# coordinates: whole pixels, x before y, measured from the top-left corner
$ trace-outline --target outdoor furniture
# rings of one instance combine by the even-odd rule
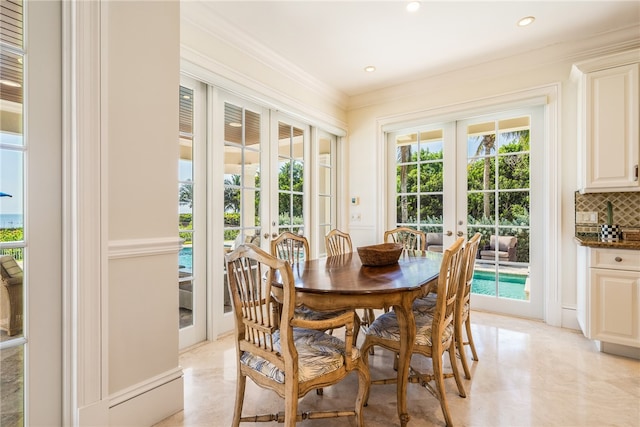
[[[443,252],[443,233],[435,233],[431,232],[426,234],[426,250],[434,252]]]
[[[1,282],[0,291],[0,329],[5,330],[9,336],[13,336],[22,330],[23,308],[23,271],[12,255],[2,255],[0,258],[0,278]]]
[[[361,350],[363,360],[368,366],[368,354],[370,347],[377,345],[399,354],[402,348],[401,337],[405,334],[415,332],[415,340],[407,357],[410,361],[410,353],[418,354],[431,359],[433,373],[423,373],[411,367],[408,382],[423,384],[439,399],[447,427],[453,425],[449,410],[445,391],[443,365],[443,355],[447,351],[460,397],[467,397],[459,373],[456,360],[454,336],[454,310],[459,283],[463,268],[463,246],[464,238],[459,237],[453,245],[444,251],[438,279],[436,307],[433,311],[412,311],[416,329],[407,330],[406,326],[397,315],[396,309],[378,317],[367,331]],[[397,381],[397,377],[380,380],[372,380],[370,384],[386,384]],[[435,381],[435,389],[429,382]]]
[[[402,243],[405,247],[405,249],[414,250],[425,250],[426,246],[426,236],[424,232],[406,227],[399,227],[395,229],[386,231],[385,230],[383,242],[387,242]]]
[[[490,240],[490,244],[480,251],[480,258],[484,260],[511,261],[516,261],[517,239],[515,236],[499,236],[498,238],[497,253],[496,250],[496,236],[491,234]],[[497,260],[496,257],[496,252],[497,254]]]
[[[410,418],[407,409],[407,385],[410,359],[416,328],[411,308],[415,298],[425,295],[437,285],[442,255],[423,251],[405,251],[396,264],[377,267],[363,266],[357,252],[306,261],[293,270],[295,282],[297,303],[307,306],[314,310],[323,311],[341,309],[370,308],[387,308],[392,307],[403,327],[400,333],[401,344],[398,359],[397,382],[397,411],[401,426],[406,426]],[[275,282],[272,291],[278,299],[282,298],[282,288],[276,273]]]
[[[298,420],[345,416],[356,416],[356,426],[364,427],[362,409],[370,378],[367,367],[362,363],[358,349],[354,345],[355,316],[351,310],[335,318],[319,321],[304,320],[295,317],[296,293],[291,265],[287,261],[278,259],[268,254],[253,244],[246,244],[226,255],[229,288],[233,301],[235,317],[235,334],[237,354],[237,382],[233,426],[237,426],[242,422],[278,421],[289,427],[295,426]],[[298,400],[312,390],[338,383],[352,371],[356,371],[358,375],[358,390],[355,400],[354,410],[298,413]],[[272,390],[284,399],[284,410],[278,413],[242,417],[244,399],[247,377],[260,387]],[[281,287],[278,301],[272,297],[272,278],[276,272]],[[323,332],[323,330],[345,327],[344,341]],[[274,305],[281,305],[281,310],[274,311]],[[277,320],[274,313],[282,313]]]

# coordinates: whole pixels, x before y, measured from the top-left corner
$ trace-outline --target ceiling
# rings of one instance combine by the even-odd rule
[[[406,11],[407,0],[377,1],[312,1],[306,0],[272,1],[248,1],[184,0],[181,13],[188,13],[195,4],[217,18],[211,29],[232,44],[276,58],[283,63],[348,96],[356,95],[457,69],[539,49],[543,47],[585,39],[623,28],[640,28],[640,1],[422,1],[420,9],[413,14]],[[517,21],[524,16],[535,16],[535,22],[527,27],[517,27]],[[365,73],[364,68],[370,65],[377,67],[374,73]]]

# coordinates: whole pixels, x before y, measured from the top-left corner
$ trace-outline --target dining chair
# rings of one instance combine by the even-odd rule
[[[341,231],[337,229],[332,229],[326,234],[325,239],[325,243],[327,254],[327,256],[331,256],[343,254],[348,253],[353,251],[351,238],[349,234]]]
[[[303,236],[298,235],[288,231],[283,232],[271,242],[271,254],[276,257],[283,260],[289,261],[292,268],[296,268],[309,257],[310,250],[308,240]],[[330,319],[353,310],[320,311],[316,311],[304,306],[295,307],[294,314],[296,318],[316,321]],[[354,333],[354,342],[357,342],[360,326],[360,319],[356,313],[355,318],[357,328]],[[318,387],[317,394],[323,395],[323,389]],[[333,332],[332,328],[326,331],[331,335]]]
[[[407,227],[399,227],[394,229],[385,231],[384,236],[384,242],[402,243],[406,249],[413,250],[426,250],[426,234],[425,232]]]
[[[451,366],[460,397],[466,397],[456,360],[454,337],[454,311],[458,288],[463,268],[463,248],[464,238],[460,237],[449,247],[444,252],[438,278],[436,304],[435,311],[413,311],[416,325],[415,341],[411,353],[421,355],[432,360],[432,373],[421,372],[411,367],[409,377],[410,383],[418,383],[428,388],[440,403],[447,427],[453,425],[446,397],[444,381],[443,359],[444,353],[448,353]],[[379,346],[399,354],[401,330],[395,311],[391,311],[378,317],[368,329],[361,350],[363,361],[368,366],[369,347]],[[370,381],[372,385],[392,383],[398,381],[394,378]],[[435,382],[435,389],[429,382]],[[369,400],[367,391],[365,403]]]
[[[316,321],[300,319],[294,316],[296,293],[293,273],[290,263],[272,256],[253,244],[244,244],[225,256],[229,289],[233,303],[235,319],[235,335],[237,355],[237,381],[233,425],[237,427],[242,422],[283,422],[286,427],[296,426],[297,421],[345,416],[355,416],[357,426],[364,427],[362,410],[370,379],[368,368],[362,361],[359,350],[354,345],[355,317],[351,310],[335,318]],[[352,371],[357,372],[358,384],[354,410],[334,411],[313,411],[298,413],[298,400],[312,390],[338,383]],[[284,411],[273,414],[242,416],[247,377],[260,387],[272,390],[284,400]],[[272,287],[275,280],[282,285],[282,301],[276,301],[272,294]],[[343,340],[322,331],[343,327],[345,332]],[[274,305],[281,305],[281,310],[274,310]]]
[[[349,234],[333,228],[325,237],[325,244],[327,251],[327,256],[333,256],[353,252],[352,242]],[[369,326],[375,318],[373,309],[364,309],[364,314],[360,320],[362,326]]]
[[[460,279],[456,304],[454,310],[454,337],[458,355],[462,364],[466,379],[471,379],[471,374],[469,369],[464,346],[468,345],[471,349],[474,362],[479,360],[477,354],[471,330],[470,309],[470,300],[475,264],[481,238],[481,233],[477,233],[464,245],[463,264],[463,268]],[[425,297],[415,300],[412,308],[417,311],[431,311],[435,310],[436,304],[436,294],[431,293]],[[466,342],[463,337],[463,328],[466,332]]]

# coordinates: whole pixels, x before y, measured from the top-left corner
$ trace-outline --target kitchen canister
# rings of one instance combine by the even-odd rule
[[[622,233],[620,225],[602,224],[601,227],[600,236],[601,240],[606,241],[614,242],[620,240]]]

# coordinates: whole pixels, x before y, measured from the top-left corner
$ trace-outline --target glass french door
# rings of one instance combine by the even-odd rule
[[[177,191],[178,219],[177,228],[182,244],[179,254],[178,264],[179,334],[179,348],[185,348],[202,341],[206,339],[206,295],[206,172],[206,120],[205,113],[206,89],[201,82],[182,76],[179,91],[178,185]]]
[[[472,237],[477,231],[482,234],[472,289],[475,308],[490,311],[542,319],[543,295],[541,259],[533,256],[535,248],[541,247],[541,233],[535,233],[535,227],[541,223],[542,205],[539,189],[543,181],[538,172],[542,163],[543,131],[543,111],[540,107],[409,129],[388,134],[388,154],[390,161],[388,194],[393,195],[387,216],[390,220],[386,227],[408,226],[427,232],[427,250],[439,252],[453,243],[458,236]]]

